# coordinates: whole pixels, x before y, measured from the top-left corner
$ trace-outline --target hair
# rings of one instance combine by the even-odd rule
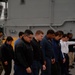
[[[23,32],[19,32],[18,36],[20,37],[21,36],[25,33]]]
[[[37,30],[35,34],[39,34],[37,35],[41,34],[44,34],[43,31],[39,30]]]
[[[52,30],[48,30],[47,33],[48,34],[54,34],[56,33]]]
[[[13,41],[13,38],[10,36],[9,35],[6,39],[6,41]]]
[[[70,40],[73,36],[73,34],[72,33],[67,33],[67,35],[69,38]]]
[[[67,34],[63,34],[62,38],[66,38],[65,37],[69,38]]]
[[[33,32],[31,30],[27,29],[28,30],[25,30],[24,34],[28,36],[28,35],[32,34],[33,36]]]
[[[68,36],[73,35],[72,33],[67,33]]]
[[[55,31],[55,36],[62,36],[64,34],[63,31],[57,31],[56,33]]]
[[[67,33],[67,35],[72,35],[72,33]]]
[[[65,33],[63,31],[59,30],[58,31],[59,33],[63,35]]]
[[[4,35],[2,34],[4,33],[0,32],[0,37]]]

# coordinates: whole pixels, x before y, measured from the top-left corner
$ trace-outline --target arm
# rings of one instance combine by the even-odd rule
[[[30,67],[29,66],[27,62],[23,53],[23,49],[22,51],[23,47],[22,46],[18,46],[15,50],[15,52],[17,59],[20,63],[20,64],[26,68]]]
[[[75,44],[75,42],[73,41],[68,41],[66,42],[68,45],[72,45]]]
[[[45,53],[45,42],[43,41],[41,42],[42,52],[44,59],[46,58]]]
[[[49,44],[51,43],[45,40],[41,42],[42,49],[44,56],[45,59],[46,57],[46,56],[50,58],[54,58],[54,54],[52,46],[53,45]]]
[[[1,51],[1,58],[3,62],[7,61],[7,56],[6,58],[7,54],[7,51],[5,46],[3,45],[2,44]]]

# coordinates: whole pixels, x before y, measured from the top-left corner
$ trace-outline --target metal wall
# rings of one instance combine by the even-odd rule
[[[46,33],[47,30],[51,28],[50,27],[53,29],[58,30],[64,30],[64,32],[70,32],[75,33],[75,29],[74,31],[75,25],[74,26],[75,22],[74,24],[75,18],[75,0],[25,0],[25,3],[23,4],[21,4],[21,0],[8,0],[8,19],[5,25],[4,24],[6,37],[8,35],[16,36],[19,31],[23,31],[28,28],[29,28],[34,32],[39,29],[41,29]]]

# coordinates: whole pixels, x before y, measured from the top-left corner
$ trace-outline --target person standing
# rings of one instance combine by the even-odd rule
[[[72,68],[70,69],[74,68],[73,64],[74,60],[74,51],[73,46],[75,45],[69,45],[69,54],[68,52],[69,58],[69,68]],[[69,41],[75,41],[75,39],[73,39],[73,34],[71,33],[66,34],[68,35],[69,39]]]
[[[40,42],[41,42],[43,38],[43,34],[44,34],[41,30],[37,30],[33,39],[31,42],[32,48],[33,46],[34,59],[32,67],[33,73],[33,75],[39,75],[39,71],[41,70],[41,67],[44,71],[46,68],[45,64],[46,66],[46,60],[45,62],[44,57],[42,52],[42,48],[40,44]]]
[[[3,68],[1,58],[1,50],[0,52],[0,75],[1,75],[1,74],[3,70]],[[1,47],[3,43],[2,38],[3,34],[4,33],[0,32],[0,47]]]
[[[24,32],[20,31],[18,35],[20,37],[15,41],[15,45],[19,42],[20,38],[21,40],[24,35]]]
[[[61,64],[59,63],[64,62],[65,62],[65,60],[61,51],[61,49],[60,40],[63,34],[59,31],[58,30],[55,34],[55,36],[52,40],[53,50],[54,51],[55,63],[51,65],[51,75],[61,75]]]
[[[68,35],[66,34],[65,33],[60,41],[61,46],[61,50],[63,54],[64,55],[66,60],[64,64],[63,65],[64,74],[69,75],[70,75],[69,72],[69,56],[68,55],[69,51],[69,47],[67,46],[75,44],[75,42],[73,41],[68,41],[69,39]]]
[[[14,53],[13,48],[11,44],[12,44],[13,38],[10,36],[9,35],[6,39],[5,43],[1,46],[1,59],[5,73],[4,75],[10,75],[12,67],[12,59],[14,59]]]
[[[53,64],[55,61],[54,56],[52,42],[53,37],[54,39],[55,32],[52,30],[48,30],[46,35],[41,42],[42,49],[44,56],[44,57],[46,61],[46,70],[44,72],[43,69],[41,75],[51,75],[51,60]]]
[[[30,43],[33,37],[33,32],[32,31],[27,29],[28,30],[25,30],[23,38],[15,45],[15,59],[14,64],[15,62],[14,69],[14,75],[34,75],[32,74],[32,70],[33,56],[33,49]]]

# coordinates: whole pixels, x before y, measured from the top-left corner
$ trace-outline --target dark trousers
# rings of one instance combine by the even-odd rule
[[[8,65],[5,65],[4,62],[2,62],[5,73],[4,75],[10,75],[12,67],[12,61],[8,61]]]
[[[44,72],[43,69],[41,75],[51,75],[51,59],[50,58],[46,58],[46,70]]]
[[[31,73],[27,73],[25,68],[21,67],[23,66],[14,65],[14,75],[34,75]]]
[[[64,54],[66,61],[66,62],[62,64],[62,70],[63,74],[64,74],[68,75],[69,65],[69,58],[68,54],[65,54],[64,52]]]
[[[51,75],[61,75],[61,68],[60,63],[57,62],[51,65]]]
[[[0,75],[1,75],[1,74],[3,70],[3,68],[2,61],[0,59]]]
[[[41,70],[41,65],[40,61],[34,61],[32,65],[32,67],[33,75],[39,75],[39,71]]]

